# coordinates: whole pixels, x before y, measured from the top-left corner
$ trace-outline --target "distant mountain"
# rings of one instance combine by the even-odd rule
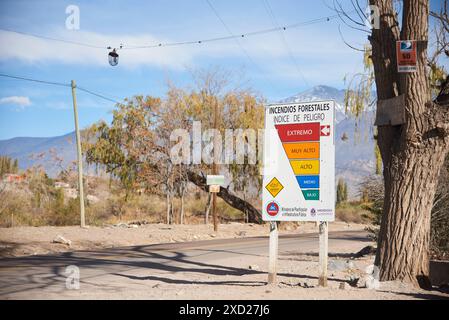
[[[19,167],[22,169],[26,169],[32,166],[41,165],[50,176],[56,176],[60,171],[60,165],[67,167],[70,163],[76,159],[76,142],[75,133],[74,132],[61,136],[45,138],[25,137],[19,137],[6,140],[0,140],[0,155],[6,155],[19,161]]]
[[[358,123],[354,118],[346,116],[344,110],[344,91],[328,86],[320,85],[283,100],[282,103],[327,100],[331,99],[336,101],[337,105],[336,150],[336,170],[337,178],[341,177],[348,181],[349,195],[354,198],[357,194],[357,186],[363,177],[373,173],[375,161],[374,156],[374,148],[375,144],[372,131],[372,125],[375,113],[371,110],[365,113],[363,117],[364,121]],[[75,134],[73,132],[62,136],[46,138],[23,137],[0,141],[0,155],[6,155],[18,159],[20,168],[25,169],[34,165],[42,165],[51,177],[56,175],[61,171],[54,158],[56,156],[62,158],[62,166],[67,166],[76,159]],[[348,139],[341,139],[344,134]]]
[[[338,122],[346,118],[345,113],[344,100],[345,94],[345,90],[341,90],[331,87],[323,85],[319,85],[293,96],[286,99],[281,100],[280,103],[287,103],[308,102],[312,101],[333,100],[336,102],[336,121]]]
[[[328,86],[323,85],[319,85],[313,87],[310,89],[288,98],[281,101],[283,103],[285,103],[311,101],[330,100],[334,100],[340,104],[339,108],[341,108],[340,112],[345,110],[342,107],[344,104],[345,89],[338,89]]]

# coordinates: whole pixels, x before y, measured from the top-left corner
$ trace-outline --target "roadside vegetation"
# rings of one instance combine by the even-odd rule
[[[5,174],[12,173],[10,174],[14,174],[18,173],[19,168],[18,167],[18,161],[17,159],[13,159],[9,157],[5,156],[0,156],[0,177],[1,177]]]
[[[0,227],[27,226],[62,226],[79,225],[79,200],[76,193],[77,183],[75,171],[63,174],[51,179],[41,168],[32,168],[20,173],[25,178],[20,181],[8,182],[1,180],[0,185]],[[165,198],[161,195],[144,192],[129,193],[124,190],[118,181],[105,176],[101,177],[86,176],[85,181],[86,205],[86,217],[88,225],[95,225],[99,226],[123,222],[138,221],[145,223],[165,223],[166,217]],[[209,208],[207,194],[193,186],[189,186],[189,191],[184,199],[184,224],[195,224],[204,223],[205,213]],[[219,198],[217,207],[223,222],[236,221],[244,222],[246,218],[244,213],[231,207]],[[173,199],[173,223],[181,223],[181,199]]]

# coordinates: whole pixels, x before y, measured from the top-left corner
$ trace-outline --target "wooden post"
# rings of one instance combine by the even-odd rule
[[[319,281],[318,285],[320,286],[327,287],[327,276],[328,254],[328,223],[321,221],[319,227]]]
[[[75,87],[76,89],[76,84],[74,80],[71,81],[72,95],[74,112],[75,128],[77,148],[78,175],[79,196],[80,202],[80,218],[81,222],[80,223],[82,228],[86,227],[85,226],[85,214],[84,202],[83,179],[83,173],[82,160],[83,162],[81,147],[80,130],[79,132],[78,116],[76,96]]]
[[[278,247],[278,226],[279,222],[270,222],[270,226],[269,249],[269,263],[268,284],[276,284],[277,269]]]

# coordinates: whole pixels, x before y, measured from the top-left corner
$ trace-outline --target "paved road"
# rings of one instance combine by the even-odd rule
[[[175,243],[107,249],[94,251],[81,251],[50,255],[33,256],[17,258],[5,258],[0,260],[0,299],[16,298],[77,297],[70,294],[66,288],[66,267],[70,265],[78,266],[81,274],[81,285],[86,289],[114,294],[119,290],[126,290],[136,285],[134,280],[139,279],[151,280],[155,283],[184,284],[198,283],[205,284],[221,284],[220,280],[229,276],[236,276],[263,272],[232,265],[232,261],[242,261],[248,266],[252,260],[265,261],[268,254],[268,237],[256,237],[254,238],[222,239],[184,243]],[[281,235],[279,243],[279,252],[280,256],[295,252],[309,253],[313,257],[318,249],[318,234]],[[329,232],[329,252],[341,252],[341,248],[357,251],[369,242],[366,232],[361,231]],[[180,278],[173,280],[180,273]],[[142,274],[146,275],[143,279]]]

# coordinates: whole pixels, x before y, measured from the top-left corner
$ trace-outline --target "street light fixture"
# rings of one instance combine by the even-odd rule
[[[115,66],[117,65],[119,61],[119,57],[118,52],[117,54],[115,47],[110,53],[109,51],[108,58],[109,63],[111,66]],[[110,48],[111,47],[107,48],[110,49]]]

